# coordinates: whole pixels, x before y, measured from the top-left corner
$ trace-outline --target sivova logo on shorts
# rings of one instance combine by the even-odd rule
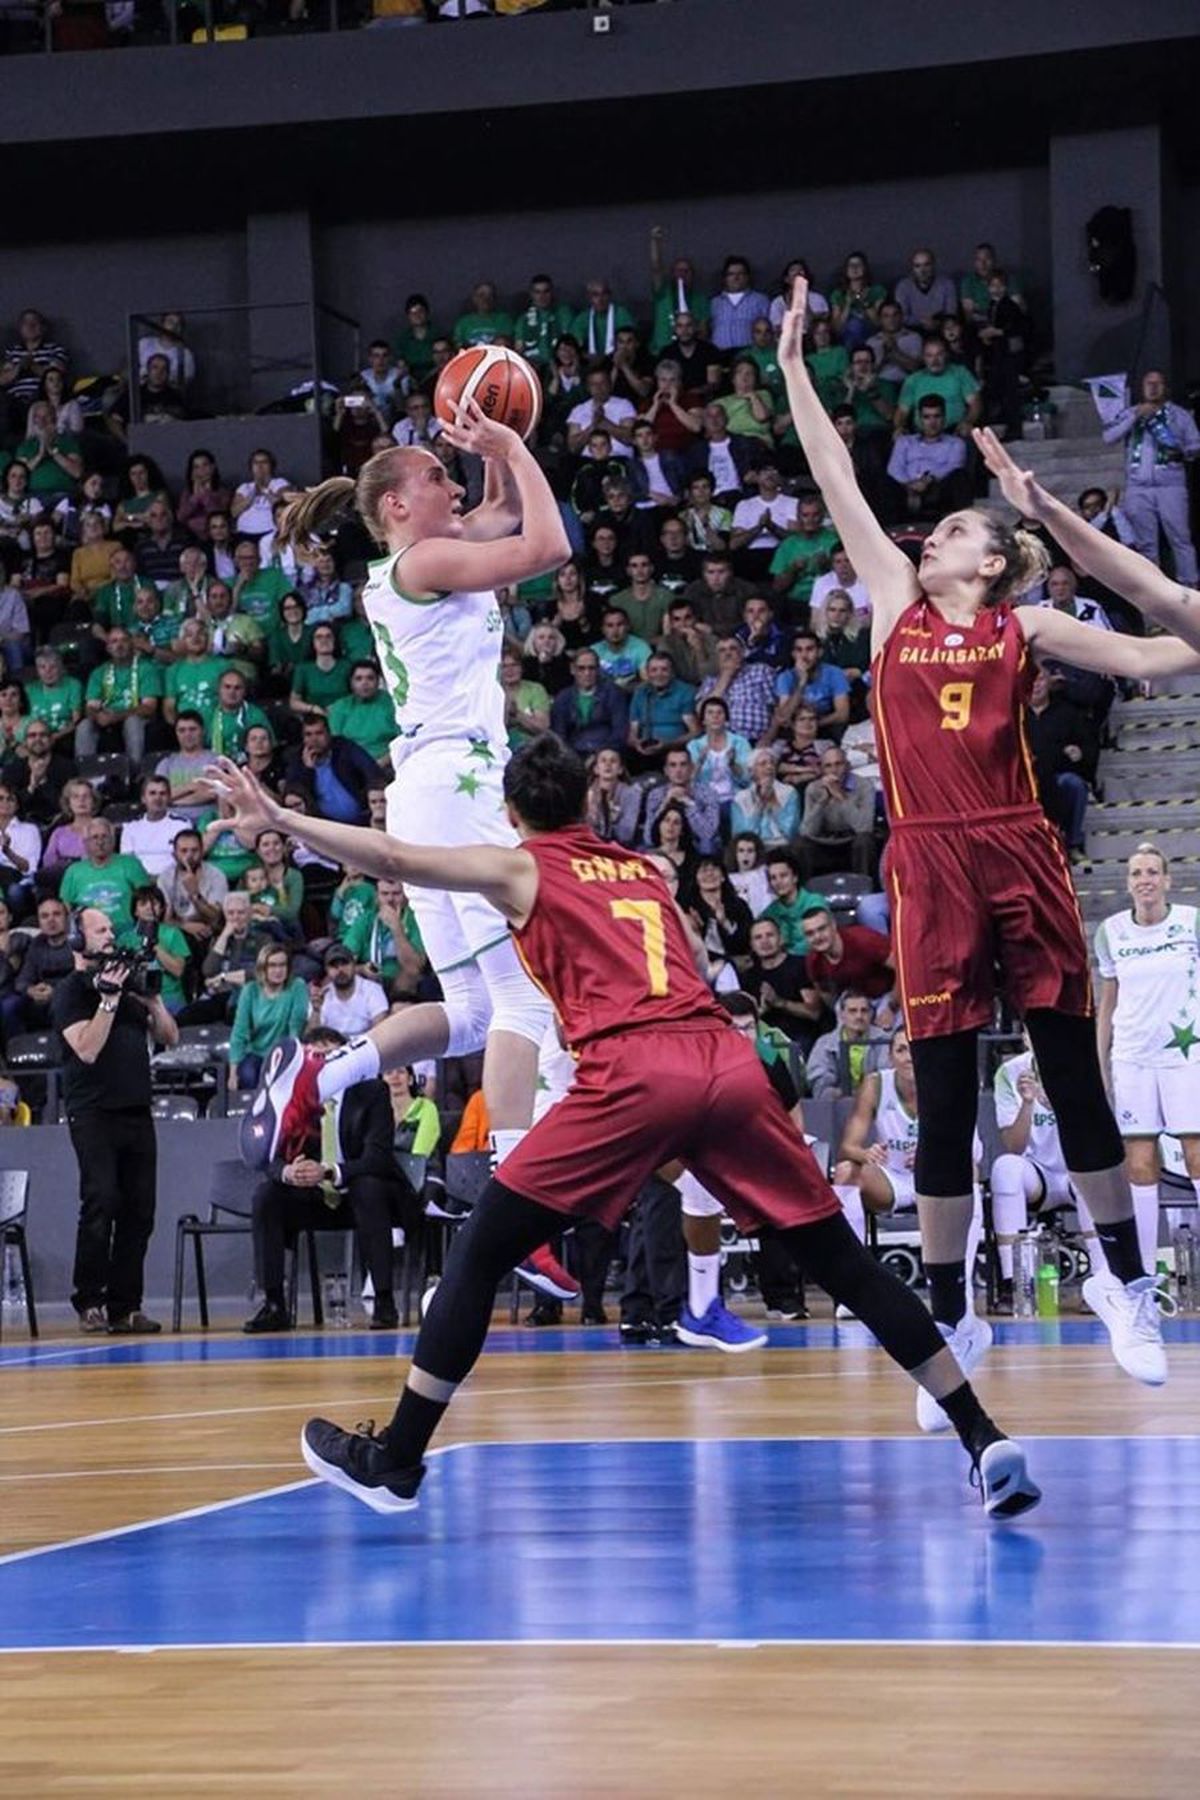
[[[913,1007],[937,1005],[949,1003],[951,999],[950,991],[941,991],[922,995],[910,995],[905,999],[908,1006]]]

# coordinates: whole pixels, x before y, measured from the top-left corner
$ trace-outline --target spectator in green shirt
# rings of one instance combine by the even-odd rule
[[[413,293],[405,301],[404,325],[395,338],[392,346],[397,356],[406,363],[414,379],[422,381],[434,366],[433,344],[439,335],[431,321],[429,302],[423,294]]]
[[[535,365],[548,367],[552,361],[555,341],[570,329],[571,319],[570,308],[556,298],[551,278],[545,274],[534,274],[529,284],[529,304],[516,320],[515,348]]]
[[[83,685],[76,677],[65,674],[60,653],[53,646],[43,645],[37,650],[35,658],[36,679],[28,683],[26,689],[31,716],[43,720],[50,729],[54,750],[67,753],[73,743],[75,728],[82,716],[84,699]]]
[[[512,318],[505,312],[498,310],[496,288],[491,282],[481,282],[472,291],[472,309],[459,317],[453,327],[454,344],[457,349],[501,343],[512,346],[515,338],[515,328]]]
[[[805,623],[808,618],[812,592],[817,577],[831,568],[832,554],[840,542],[835,531],[824,525],[824,502],[819,496],[806,496],[799,502],[797,527],[780,544],[773,555],[769,567],[776,595],[788,597],[791,623]]]
[[[119,939],[129,940],[133,925],[132,902],[136,890],[152,885],[148,872],[136,856],[115,853],[115,833],[111,822],[103,817],[92,817],[83,831],[85,857],[69,865],[62,878],[59,897],[70,908],[95,907],[110,917]]]
[[[289,691],[296,666],[310,659],[312,654],[312,628],[307,625],[307,605],[299,594],[290,591],[280,602],[280,623],[268,634],[266,653],[268,676],[268,691],[283,694]]]
[[[164,668],[164,678],[168,667],[173,661],[173,647],[179,627],[178,619],[164,611],[163,598],[158,589],[151,584],[144,584],[139,587],[135,600],[133,620],[129,626],[136,654],[145,655]]]
[[[323,622],[312,629],[312,660],[298,663],[294,669],[289,705],[291,711],[301,717],[327,717],[334,702],[346,696],[350,689],[350,665],[338,655],[338,640],[335,626]]]
[[[573,318],[570,334],[577,340],[584,358],[611,357],[616,348],[616,334],[619,329],[634,327],[635,322],[627,308],[614,302],[607,281],[602,278],[594,278],[586,284],[587,306]]]
[[[419,928],[400,882],[381,879],[376,885],[375,906],[360,913],[353,923],[342,927],[341,940],[352,953],[361,973],[381,982],[391,999],[411,999],[415,994],[426,969],[426,958]]]
[[[152,926],[154,930],[154,959],[162,973],[162,999],[168,1011],[177,1016],[188,1002],[184,982],[190,956],[188,939],[179,927],[165,922],[166,900],[158,886],[151,884],[135,889],[132,898],[133,917],[136,925],[146,930]]]
[[[334,736],[346,737],[361,746],[383,766],[390,766],[390,748],[397,731],[394,706],[390,696],[382,686],[378,666],[372,660],[360,660],[349,666],[350,693],[334,701],[328,711],[330,730]]]
[[[650,232],[650,264],[653,305],[653,319],[648,349],[657,357],[674,338],[676,314],[685,313],[694,319],[701,336],[707,336],[711,311],[709,299],[697,282],[693,262],[687,257],[676,257],[667,271],[663,256],[664,229],[655,225]]]
[[[237,572],[233,592],[234,608],[254,621],[265,638],[279,624],[279,604],[284,594],[293,591],[293,583],[282,569],[274,566],[263,568],[260,563],[259,547],[255,539],[245,538],[238,542],[234,550],[234,561]]]
[[[229,667],[224,658],[210,654],[208,629],[201,618],[187,618],[179,627],[176,641],[177,659],[165,670],[163,712],[166,721],[173,726],[183,711],[194,711],[204,716],[216,705],[219,681]]]
[[[758,917],[773,920],[778,926],[785,951],[800,956],[807,954],[808,946],[803,924],[804,916],[812,912],[828,910],[828,901],[821,896],[801,886],[798,862],[788,850],[778,849],[769,852],[766,861],[767,875],[773,898]]]
[[[103,639],[113,626],[131,627],[134,615],[134,604],[138,588],[135,555],[125,545],[119,544],[110,552],[109,561],[111,579],[96,590],[91,602],[92,628],[94,636]]]
[[[254,979],[245,984],[239,996],[231,1034],[229,1054],[229,1086],[232,1091],[254,1088],[259,1081],[262,1065],[271,1050],[287,1036],[301,1036],[306,1028],[310,1007],[308,988],[303,980],[292,975],[291,951],[277,944],[264,944],[256,959]]]
[[[911,419],[921,399],[928,395],[938,395],[944,402],[946,429],[968,439],[981,414],[980,384],[964,365],[950,362],[946,343],[940,336],[926,338],[922,353],[923,367],[908,376],[901,387],[894,422],[896,436],[912,431]]]
[[[246,735],[252,726],[259,725],[270,731],[269,719],[258,706],[247,700],[245,679],[238,669],[226,668],[220,676],[217,691],[217,704],[204,715],[207,741],[215,755],[223,755],[240,762],[244,760]]]
[[[15,457],[29,468],[28,493],[42,499],[74,494],[83,475],[83,461],[78,437],[57,431],[54,407],[46,400],[35,400],[28,410],[25,439],[16,448]]]
[[[265,657],[266,633],[256,620],[247,615],[233,611],[233,591],[227,583],[214,579],[209,585],[205,611],[209,628],[212,653],[234,663],[248,683],[257,680],[259,669]]]
[[[163,673],[150,658],[137,654],[129,630],[116,626],[106,636],[108,660],[97,667],[89,677],[85,697],[86,713],[75,731],[76,757],[95,755],[99,750],[124,750],[134,767],[140,766],[145,750],[146,725],[157,715],[163,691]]]

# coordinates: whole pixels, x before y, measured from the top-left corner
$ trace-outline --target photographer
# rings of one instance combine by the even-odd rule
[[[80,1170],[80,1214],[75,1261],[73,1302],[85,1333],[156,1334],[161,1326],[141,1312],[144,1260],[154,1222],[156,1195],[156,1138],[150,1112],[151,1082],[148,1035],[167,1047],[178,1042],[178,1028],[158,993],[147,993],[145,954],[117,950],[113,923],[99,908],[85,907],[73,916],[70,939],[75,969],[56,986],[50,1015],[64,1042],[64,1096],[67,1119]]]

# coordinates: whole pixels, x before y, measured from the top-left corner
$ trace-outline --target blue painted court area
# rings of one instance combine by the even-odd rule
[[[1049,1642],[1200,1646],[1200,1559],[1193,1553],[1200,1502],[1200,1441],[1193,1438],[1049,1438],[1030,1440],[1031,1464],[1048,1497],[1020,1528],[990,1526],[966,1484],[965,1457],[954,1442],[914,1438],[604,1442],[458,1446],[432,1459],[417,1514],[384,1519],[328,1486],[305,1482],[258,1498],[0,1563],[0,1649],[348,1643],[684,1641],[798,1641]]]
[[[266,1337],[247,1337],[238,1332],[189,1337],[167,1336],[145,1340],[16,1342],[0,1345],[0,1367],[70,1367],[212,1363],[306,1359],[331,1360],[411,1356],[416,1332],[378,1333],[358,1329],[298,1332]],[[697,1355],[679,1346],[630,1346],[622,1343],[616,1328],[515,1328],[500,1326],[489,1332],[484,1354],[609,1353],[676,1357]],[[995,1321],[996,1346],[1107,1346],[1107,1332],[1095,1318],[1075,1317],[1052,1321]],[[875,1342],[862,1326],[815,1323],[768,1326],[770,1349],[822,1349],[866,1346]],[[1166,1344],[1200,1344],[1200,1317],[1191,1316],[1163,1322]]]

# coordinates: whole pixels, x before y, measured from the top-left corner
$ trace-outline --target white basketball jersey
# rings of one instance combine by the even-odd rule
[[[502,615],[494,592],[452,592],[431,600],[410,599],[398,586],[403,551],[371,564],[363,597],[385,682],[394,706],[399,729],[391,750],[395,769],[408,755],[429,743],[450,740],[487,741],[499,761],[507,760],[504,694],[499,681],[499,660],[503,634]]]
[[[567,1093],[575,1078],[576,1060],[560,1041],[556,1022],[545,1033],[539,1049],[536,1090],[534,1098],[533,1119],[534,1125]]]
[[[1033,1102],[1030,1134],[1025,1154],[1047,1173],[1066,1172],[1055,1114],[1039,1083]],[[993,1086],[997,1126],[1007,1127],[1015,1123],[1023,1103],[1016,1083],[1024,1075],[1035,1071],[1032,1051],[1004,1060],[996,1073]]]
[[[1200,1067],[1200,915],[1194,906],[1172,904],[1161,923],[1140,926],[1129,909],[1109,917],[1098,929],[1094,943],[1100,976],[1119,982],[1113,1025],[1112,1055],[1115,1060],[1159,1068]]]
[[[916,1152],[918,1136],[918,1119],[904,1107],[897,1090],[895,1071],[890,1069],[879,1070],[880,1086],[880,1099],[874,1122],[874,1139],[888,1150],[887,1167],[898,1172],[910,1172],[909,1160]]]

